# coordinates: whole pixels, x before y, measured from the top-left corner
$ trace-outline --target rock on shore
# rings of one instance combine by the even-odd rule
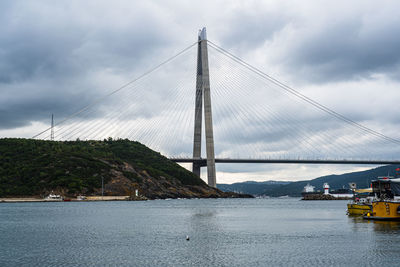
[[[305,196],[304,194],[302,200],[348,200],[352,198],[344,197],[335,197],[331,195],[321,194],[306,194]]]

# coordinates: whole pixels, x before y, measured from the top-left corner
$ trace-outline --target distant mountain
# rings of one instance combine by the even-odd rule
[[[395,169],[400,167],[400,165],[387,165],[368,170],[337,175],[332,175],[324,176],[311,180],[292,182],[280,182],[276,181],[258,182],[249,182],[237,183],[229,185],[223,184],[218,184],[217,187],[223,191],[231,191],[257,195],[273,196],[273,197],[286,195],[293,196],[300,196],[304,186],[308,183],[315,186],[316,190],[322,190],[323,185],[326,181],[329,184],[331,189],[349,188],[348,183],[355,182],[358,188],[365,188],[369,186],[372,180],[376,179],[379,176],[395,176]]]
[[[247,181],[245,182],[230,184],[217,184],[217,188],[223,191],[228,192],[235,192],[237,193],[242,192],[246,192],[246,194],[259,195],[264,195],[271,190],[273,190],[287,184],[291,183],[292,182],[274,181],[265,181],[261,182],[251,181]]]

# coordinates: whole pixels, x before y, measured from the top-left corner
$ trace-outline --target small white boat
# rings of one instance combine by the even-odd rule
[[[278,199],[286,199],[290,198],[289,195],[282,195],[284,196],[279,196]]]
[[[64,199],[60,196],[62,195],[57,195],[52,192],[43,200],[50,201],[61,201]]]
[[[86,196],[78,195],[77,198],[78,201],[81,201],[86,200]]]

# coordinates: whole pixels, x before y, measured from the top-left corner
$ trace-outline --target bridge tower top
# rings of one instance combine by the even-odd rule
[[[206,27],[204,27],[200,30],[199,31],[199,36],[198,34],[199,40],[199,41],[206,40],[207,40]]]

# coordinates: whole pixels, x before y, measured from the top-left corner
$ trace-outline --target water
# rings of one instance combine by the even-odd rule
[[[368,221],[346,217],[346,201],[301,201],[297,199],[208,199],[186,200],[161,200],[141,202],[71,202],[49,203],[0,203],[0,266],[199,266],[305,266],[314,265],[336,266],[340,265],[355,266],[398,266],[400,261],[400,224]],[[190,235],[190,241],[186,241],[186,235]]]

